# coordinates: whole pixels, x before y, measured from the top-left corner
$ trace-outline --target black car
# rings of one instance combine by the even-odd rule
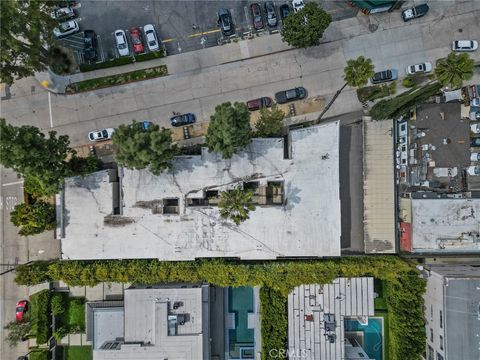
[[[423,4],[410,8],[407,9],[402,12],[402,17],[405,22],[417,18],[422,17],[428,12],[429,8],[430,7],[426,4]]]
[[[191,113],[186,113],[188,114],[181,114],[173,116],[170,120],[171,121],[171,125],[176,127],[181,126],[192,124],[196,122],[196,117],[195,115]]]
[[[371,78],[371,82],[374,84],[391,81],[395,80],[398,78],[398,74],[397,70],[393,69],[388,70],[375,73],[373,77]]]
[[[218,21],[218,25],[221,29],[223,35],[226,36],[230,36],[234,34],[234,26],[230,12],[228,9],[220,9],[217,14],[218,18],[217,23]]]
[[[471,143],[470,146],[473,147],[480,147],[480,138],[476,137],[478,138],[475,138],[471,139]]]
[[[278,91],[275,95],[276,102],[280,104],[285,103],[296,100],[299,100],[305,98],[307,94],[306,89],[302,87],[296,87],[296,88],[283,91],[279,92]]]
[[[84,33],[84,60],[87,62],[96,62],[97,60],[97,38],[95,32],[92,30],[85,30]]]
[[[283,21],[289,14],[291,10],[288,4],[284,4],[279,7],[280,12],[280,16],[282,20]]]

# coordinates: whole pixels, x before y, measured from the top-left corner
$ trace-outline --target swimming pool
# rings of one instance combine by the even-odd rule
[[[234,288],[230,287],[228,290],[228,313],[234,317],[234,328],[228,329],[228,335],[227,339],[228,345],[228,355],[229,359],[252,359],[254,356],[254,329],[248,328],[248,314],[254,312],[254,297],[253,288],[249,287],[240,287]]]
[[[383,360],[383,319],[379,318],[369,317],[368,321],[368,325],[361,325],[357,320],[349,319],[344,320],[344,327],[345,331],[362,331],[364,334],[364,344],[363,348],[369,357],[376,360]]]

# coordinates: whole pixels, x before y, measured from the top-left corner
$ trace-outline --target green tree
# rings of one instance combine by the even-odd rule
[[[30,322],[22,322],[12,321],[3,327],[8,331],[8,335],[7,335],[6,339],[10,347],[15,347],[18,343],[22,341],[29,335],[30,331]]]
[[[292,46],[299,48],[304,48],[319,45],[325,29],[329,26],[332,20],[331,15],[316,4],[318,3],[310,2],[305,5],[305,7],[296,13],[291,13],[284,20],[281,32],[282,40]]]
[[[462,86],[464,80],[468,80],[472,78],[474,73],[474,60],[470,58],[469,54],[465,53],[458,54],[450,53],[447,57],[438,60],[434,71],[437,79],[443,86],[449,86],[452,88],[458,88]]]
[[[0,42],[2,45],[2,50],[0,53],[0,81],[11,85],[15,78],[21,78],[33,75],[35,71],[43,70],[50,64],[53,59],[48,49],[53,45],[53,37],[52,30],[57,24],[50,16],[50,12],[55,2],[51,2],[36,0],[2,0],[1,4],[0,19]]]
[[[250,142],[252,134],[250,123],[250,114],[245,104],[237,102],[232,105],[229,101],[216,106],[215,112],[210,118],[210,122],[206,139],[206,143],[210,151],[218,152],[222,154],[223,158],[228,159],[232,157],[237,148],[245,148]]]
[[[275,137],[280,135],[283,127],[283,120],[285,115],[283,111],[274,104],[271,109],[265,108],[260,109],[260,117],[255,125],[256,131],[255,136],[260,137]]]
[[[40,200],[38,200],[31,204],[22,203],[16,205],[10,215],[12,224],[20,228],[19,235],[26,236],[39,234],[47,230],[53,230],[56,225],[56,214],[54,206]]]
[[[255,207],[253,203],[253,196],[254,194],[252,190],[248,190],[242,189],[239,185],[236,188],[230,191],[225,191],[221,193],[221,197],[218,206],[220,210],[220,214],[223,219],[230,219],[237,225],[246,220],[249,219],[249,212],[255,210]]]
[[[177,148],[172,146],[171,131],[163,128],[159,132],[159,125],[152,124],[145,130],[140,122],[133,121],[133,123],[128,125],[120,125],[112,135],[112,140],[114,147],[115,154],[114,156],[117,163],[131,169],[143,169],[148,167],[153,174],[157,175],[171,167],[171,162],[173,158],[177,153]]]

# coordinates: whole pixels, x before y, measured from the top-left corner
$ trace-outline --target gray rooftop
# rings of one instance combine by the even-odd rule
[[[412,199],[412,252],[480,252],[480,199],[455,199]]]
[[[107,171],[99,172],[83,178],[78,177],[66,179],[64,193],[62,253],[64,259],[156,258],[163,260],[189,260],[202,257],[238,257],[242,259],[273,259],[279,257],[340,256],[340,250],[339,144],[339,122],[295,130],[290,133],[288,144],[284,144],[283,138],[253,139],[249,146],[227,161],[204,149],[202,155],[178,157],[173,162],[173,171],[156,176],[145,170],[120,170],[121,206],[116,205],[117,183]],[[231,189],[238,185],[254,187],[257,207],[248,220],[238,226],[221,219],[216,205],[219,192]],[[116,207],[121,215],[110,216]]]
[[[289,354],[295,354],[294,359],[312,360],[316,359],[329,360],[340,360],[346,357],[344,345],[344,317],[352,318],[374,316],[373,278],[369,277],[361,278],[337,278],[330,284],[321,285],[313,284],[295,287],[288,297],[288,332]],[[334,336],[334,341],[330,342],[327,335]]]

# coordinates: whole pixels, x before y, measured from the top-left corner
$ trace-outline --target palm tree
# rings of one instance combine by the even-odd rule
[[[370,77],[374,76],[374,65],[371,59],[360,56],[356,59],[351,59],[347,61],[347,65],[344,69],[344,77],[345,83],[336,93],[329,103],[322,112],[317,119],[316,122],[318,124],[323,116],[328,110],[346,86],[348,85],[352,87],[359,87],[363,86],[367,84]]]
[[[452,88],[457,88],[462,86],[464,80],[468,80],[472,78],[474,73],[474,60],[470,58],[468,54],[464,53],[460,54],[450,53],[447,57],[438,60],[435,70],[435,75],[440,83],[445,86],[449,85]]]
[[[245,190],[238,186],[234,190],[230,191],[226,191],[221,193],[221,197],[218,205],[220,212],[221,217],[225,219],[230,219],[237,225],[249,218],[249,212],[256,210],[252,200],[254,194],[252,190]]]

